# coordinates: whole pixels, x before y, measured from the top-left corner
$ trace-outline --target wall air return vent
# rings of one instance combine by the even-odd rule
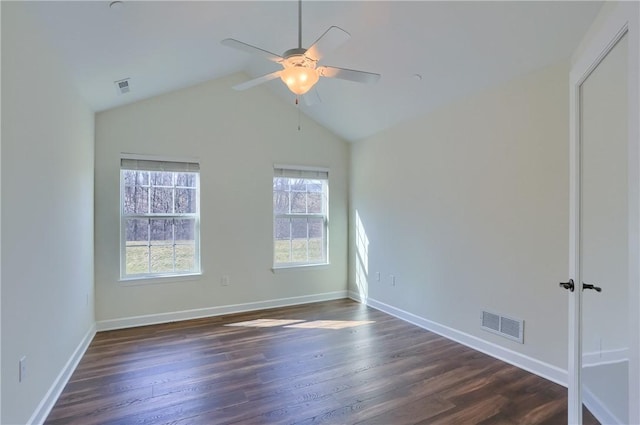
[[[115,86],[116,86],[117,92],[120,95],[128,93],[131,91],[131,83],[130,78],[126,78],[126,79],[119,80],[114,82]]]
[[[481,327],[485,330],[500,335],[504,337],[518,342],[522,344],[524,343],[524,320],[511,318],[487,311],[482,311],[482,320]]]

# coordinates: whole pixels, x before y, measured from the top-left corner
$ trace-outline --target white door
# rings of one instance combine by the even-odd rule
[[[628,349],[629,345],[628,322],[628,248],[627,121],[627,36],[623,35],[580,86],[580,102],[579,107],[581,119],[580,156],[580,188],[579,279],[575,279],[578,291],[582,285],[582,367],[581,382],[583,403],[602,424],[628,424]]]
[[[637,108],[637,82],[629,78],[637,75],[637,22],[626,17],[629,10],[637,14],[637,7],[618,10],[586,49],[582,59],[573,66],[571,77],[572,134],[571,211],[572,235],[571,258],[571,276],[574,289],[570,294],[569,423],[584,423],[591,423],[594,417],[602,424],[637,423],[636,383],[631,381],[637,374],[637,343],[632,336],[639,328],[637,322],[638,303],[632,301],[637,294],[638,201],[637,117],[632,114]]]

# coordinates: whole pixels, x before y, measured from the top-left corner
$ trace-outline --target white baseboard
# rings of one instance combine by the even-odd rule
[[[345,290],[332,292],[310,295],[239,304],[180,311],[139,316],[117,319],[105,320],[97,322],[97,331],[103,331],[157,324],[216,316],[258,310],[296,305],[339,299],[347,298],[348,292]]]
[[[72,354],[44,397],[39,404],[27,423],[37,425],[43,424],[59,397],[93,339],[96,333],[96,328],[94,323],[90,328]]]
[[[594,417],[602,424],[622,424],[623,422],[618,419],[606,406],[603,402],[599,399],[587,388],[583,387],[582,394],[582,399],[583,403],[589,410]]]
[[[582,396],[583,403],[601,424],[617,424],[628,423],[628,421],[623,421],[607,406],[610,401],[606,403],[601,400],[597,394],[604,395],[603,390],[607,393],[611,390],[615,390],[616,386],[622,384],[621,382],[610,381],[602,388],[598,388],[599,391],[595,393],[591,391],[590,386],[583,381]],[[604,351],[601,353],[585,353],[583,356],[583,366],[586,373],[594,368],[606,371],[609,365],[618,364],[623,362],[627,363],[627,375],[628,373],[628,349],[623,348],[619,349]],[[590,364],[584,364],[584,358],[590,359]],[[588,381],[594,382],[593,377]],[[602,375],[602,371],[597,374]],[[621,413],[617,412],[618,416]]]
[[[391,315],[469,347],[549,380],[565,387],[568,382],[568,375],[566,370],[557,367],[471,335],[437,323],[373,299],[361,300],[357,292],[349,291],[349,298]]]

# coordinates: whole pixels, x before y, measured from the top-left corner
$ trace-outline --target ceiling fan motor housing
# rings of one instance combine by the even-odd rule
[[[294,56],[304,56],[304,55],[307,51],[307,49],[303,48],[295,48],[287,50],[283,55],[283,59],[287,59]]]

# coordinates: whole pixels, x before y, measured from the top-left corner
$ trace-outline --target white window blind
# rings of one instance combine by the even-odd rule
[[[154,171],[175,172],[199,172],[200,168],[199,164],[194,162],[161,161],[155,160],[148,160],[125,158],[121,158],[121,169],[132,170]]]
[[[282,166],[274,166],[274,177],[296,178],[305,179],[313,179],[328,180],[328,170],[320,169],[316,169],[286,168]]]

